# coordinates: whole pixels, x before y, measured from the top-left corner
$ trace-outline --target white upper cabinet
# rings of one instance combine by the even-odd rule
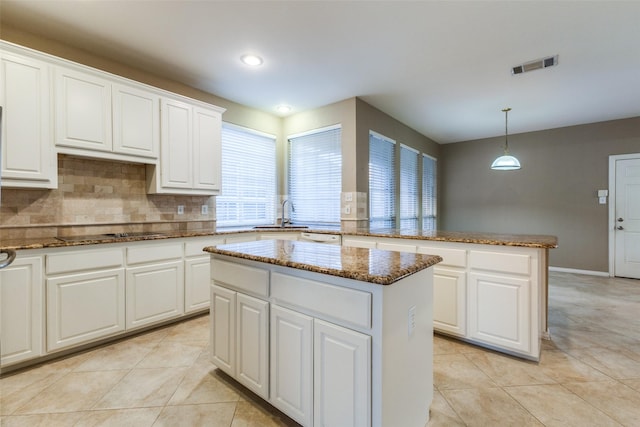
[[[156,159],[159,153],[160,129],[160,115],[159,96],[151,92],[120,84],[113,84],[113,148],[115,152]]]
[[[108,159],[148,163],[156,162],[159,151],[160,117],[159,95],[141,85],[137,87],[133,81],[129,86],[98,74],[62,67],[56,67],[55,77],[56,121],[56,143],[59,152],[70,154]]]
[[[190,103],[186,101],[162,97],[161,102],[161,146],[160,161],[157,166],[149,166],[147,170],[147,193],[208,195],[216,195],[220,192],[221,156],[221,115],[224,110],[215,107],[207,108],[195,102]]]
[[[0,50],[0,104],[2,108],[2,186],[21,188],[57,188],[57,161],[53,143],[51,111],[51,97],[50,66],[45,62],[26,56]]]
[[[56,99],[56,145],[61,146],[109,152],[113,150],[112,135],[111,94],[111,84],[108,80],[86,73],[60,67],[56,67],[55,75]]]
[[[217,111],[212,110],[199,107],[195,107],[193,111],[194,113],[194,137],[193,141],[194,169],[194,184],[195,188],[209,190],[217,193],[220,189],[221,175],[221,114]]]

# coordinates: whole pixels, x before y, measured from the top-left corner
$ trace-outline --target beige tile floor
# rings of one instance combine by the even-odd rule
[[[612,279],[553,272],[550,276],[550,326],[552,341],[545,341],[540,364],[524,361],[436,335],[434,339],[434,398],[429,426],[640,426],[640,280]],[[49,362],[0,379],[0,423],[2,427],[25,426],[208,426],[240,427],[297,426],[291,420],[261,402],[212,366],[207,358],[208,317],[202,316],[60,360]]]

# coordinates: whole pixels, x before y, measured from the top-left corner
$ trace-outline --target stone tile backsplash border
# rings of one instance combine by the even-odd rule
[[[59,188],[53,190],[1,188],[0,229],[4,236],[19,234],[12,237],[40,237],[52,234],[52,230],[66,229],[65,234],[70,235],[120,231],[190,231],[215,229],[215,197],[199,196],[154,195],[146,193],[146,167],[142,164],[98,160],[64,155],[58,155]],[[201,215],[201,207],[204,203],[209,206],[208,215]],[[184,215],[177,215],[177,205],[184,205]]]

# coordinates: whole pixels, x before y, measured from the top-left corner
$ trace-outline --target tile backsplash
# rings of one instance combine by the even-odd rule
[[[53,227],[77,230],[98,226],[112,230],[118,226],[149,225],[153,223],[158,230],[207,229],[213,230],[215,225],[215,197],[199,196],[150,195],[146,193],[146,165],[83,158],[59,154],[58,160],[59,188],[54,190],[38,190],[1,188],[0,227],[5,235],[10,230],[17,234],[24,227],[26,234],[36,237]],[[209,206],[207,215],[201,215],[201,205]],[[184,214],[178,215],[178,205],[184,205]],[[69,234],[82,234],[69,231]]]

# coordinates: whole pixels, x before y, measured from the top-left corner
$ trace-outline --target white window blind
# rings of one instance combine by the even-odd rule
[[[370,228],[395,228],[395,194],[396,190],[395,179],[395,142],[374,132],[370,132],[369,139],[369,206]]]
[[[437,210],[437,160],[427,155],[423,154],[422,159],[423,166],[422,187],[422,226],[423,230],[436,230],[437,228],[436,220]]]
[[[291,219],[293,223],[331,224],[340,224],[340,200],[342,185],[341,175],[342,169],[341,127],[331,127],[318,130],[304,135],[291,137],[289,141],[289,172],[288,176],[289,198],[294,207],[291,213]]]
[[[222,129],[222,182],[221,195],[216,197],[217,227],[271,224],[275,224],[276,182],[276,144],[275,137],[265,135],[252,130],[224,123]]]
[[[400,149],[400,227],[403,229],[417,229],[419,216],[419,183],[418,170],[419,152],[407,146],[401,144]]]

